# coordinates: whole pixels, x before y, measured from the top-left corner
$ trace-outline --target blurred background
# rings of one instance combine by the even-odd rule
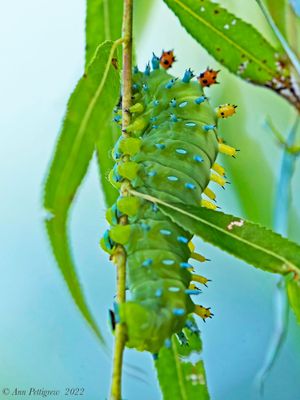
[[[42,186],[70,94],[84,69],[84,46],[85,0],[10,0],[1,4],[0,25],[1,62],[0,67],[0,136],[0,178],[1,196],[0,219],[1,288],[0,293],[0,399],[3,387],[25,389],[32,387],[56,390],[84,387],[86,399],[106,399],[109,387],[111,363],[73,304],[64,282],[52,256],[43,225]],[[268,116],[285,137],[295,120],[295,112],[287,103],[268,90],[251,86],[224,70],[181,28],[177,20],[161,0],[137,0],[139,6],[136,17],[137,63],[143,69],[153,52],[160,54],[162,48],[175,50],[177,60],[171,73],[181,75],[187,66],[198,73],[208,66],[220,68],[219,84],[208,91],[214,105],[229,102],[239,105],[237,117],[221,122],[221,131],[227,142],[241,149],[239,157],[231,162],[228,175],[232,185],[225,191],[218,191],[218,202],[224,212],[250,217],[272,227],[273,207],[282,151],[271,132],[266,127],[265,121]],[[212,280],[202,297],[203,305],[212,307],[215,317],[206,324],[199,322],[203,340],[203,356],[212,400],[255,400],[260,398],[254,379],[263,363],[274,328],[276,311],[273,297],[278,277],[252,268],[197,239],[197,249],[213,261],[202,266],[203,274]],[[108,309],[112,305],[115,288],[115,268],[97,244],[106,226],[104,201],[100,190],[96,164],[94,159],[72,209],[69,229],[73,253],[89,304],[111,348],[112,338],[108,322]],[[275,365],[265,383],[264,400],[300,400],[300,328],[290,311],[288,335]],[[131,400],[155,400],[161,397],[150,355],[127,350],[125,360],[124,398]],[[275,40],[254,0],[239,2],[226,0],[220,3],[257,27],[271,41]],[[293,207],[299,209],[300,169],[298,165],[293,178]],[[290,238],[300,241],[300,229],[291,206]],[[261,199],[261,207],[251,205],[252,198]],[[132,369],[132,365],[142,368],[144,376]],[[246,206],[239,200],[248,198]]]

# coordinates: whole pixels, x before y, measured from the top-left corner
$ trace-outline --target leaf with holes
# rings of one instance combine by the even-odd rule
[[[254,83],[264,85],[283,75],[287,76],[288,72],[279,68],[280,55],[277,52],[253,26],[245,22],[212,1],[206,0],[197,1],[191,0],[164,0],[171,10],[176,14],[184,28],[218,61],[229,69],[230,71],[244,79],[249,80]]]
[[[209,400],[210,397],[208,391],[203,361],[199,360],[202,349],[201,339],[199,333],[189,333],[187,329],[183,330],[189,342],[189,346],[181,345],[174,334],[171,340],[170,347],[163,347],[159,353],[158,358],[155,362],[158,377],[164,400]],[[196,353],[198,357],[196,362],[191,362],[188,357],[192,352]]]
[[[74,264],[71,257],[67,235],[67,218],[69,209],[80,184],[85,175],[94,150],[95,143],[106,122],[110,117],[111,111],[119,95],[119,76],[112,63],[112,58],[115,54],[116,42],[106,42],[99,46],[94,58],[87,71],[80,80],[70,98],[62,129],[46,183],[45,190],[44,206],[53,216],[45,222],[55,257],[73,298],[85,318],[102,341],[102,337],[87,307]]]
[[[300,274],[300,246],[293,242],[266,228],[248,221],[230,215],[200,207],[185,205],[182,203],[168,203],[152,196],[131,190],[132,195],[143,198],[157,204],[164,214],[180,226],[210,243],[256,267],[271,272],[286,275],[292,272],[297,276]]]

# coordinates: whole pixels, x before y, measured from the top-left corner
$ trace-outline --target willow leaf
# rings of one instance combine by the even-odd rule
[[[174,334],[171,340],[171,344],[170,348],[164,347],[160,350],[157,361],[155,363],[158,378],[164,400],[209,400],[209,395],[207,387],[203,361],[199,360],[202,349],[202,343],[199,333],[191,333],[186,329],[184,329],[185,336],[188,338],[189,346],[181,345]],[[198,355],[198,361],[192,363],[188,357],[192,352]]]
[[[106,40],[116,40],[121,37],[123,8],[123,0],[87,0],[86,27],[86,66],[88,65],[93,56],[98,45]],[[118,194],[115,188],[109,182],[107,178],[108,172],[114,167],[114,162],[111,156],[111,151],[118,136],[118,129],[112,121],[113,116],[111,116],[102,128],[101,133],[95,145],[100,181],[102,187],[105,201],[108,208],[115,202]],[[115,66],[121,68],[118,64]],[[119,61],[122,59],[119,56]]]
[[[288,293],[289,303],[295,314],[297,319],[298,323],[300,323],[300,285],[299,281],[293,280],[292,280],[287,283],[287,289]]]
[[[188,206],[181,203],[168,203],[149,195],[140,193],[132,190],[131,194],[137,196],[158,204],[163,213],[183,228],[212,244],[254,266],[270,272],[278,273],[284,275],[292,272],[298,276],[300,273],[300,246],[266,228],[259,225],[233,216],[207,209],[203,207]]]
[[[270,0],[265,0],[265,2],[272,17],[274,21],[274,22],[284,37],[288,36],[287,35],[286,28],[286,24],[288,5],[288,0],[276,0],[278,1]]]
[[[116,124],[116,123],[109,119],[103,128],[103,134],[96,143],[96,151],[98,168],[105,201],[107,207],[111,207],[111,205],[115,203],[116,200],[119,195],[118,191],[112,186],[108,179],[109,172],[113,167],[115,163],[112,157],[112,150],[115,143],[120,133],[120,130]]]
[[[255,28],[210,0],[164,0],[171,10],[176,14],[184,28],[218,61],[225,66],[232,72],[244,79],[249,80],[254,83],[264,85],[280,75],[277,65],[278,61],[278,53]]]
[[[71,257],[67,235],[67,220],[68,212],[78,188],[85,175],[94,150],[95,143],[104,123],[110,116],[111,110],[119,94],[119,85],[118,74],[111,61],[115,53],[117,43],[106,42],[98,47],[94,58],[87,71],[77,85],[69,101],[65,118],[47,179],[45,189],[44,207],[51,213],[51,217],[46,222],[49,237],[56,260],[66,282],[74,301],[79,308],[82,314],[102,341],[101,335],[87,307],[74,264]]]
[[[86,25],[86,67],[92,59],[99,44],[107,40],[115,41],[121,37],[122,20],[123,10],[123,0],[87,0]]]

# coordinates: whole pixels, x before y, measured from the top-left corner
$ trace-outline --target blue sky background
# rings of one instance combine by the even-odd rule
[[[84,387],[87,400],[105,399],[108,392],[111,365],[95,338],[75,308],[52,256],[43,226],[42,186],[59,130],[68,97],[82,73],[84,62],[84,34],[85,0],[11,0],[1,4],[0,25],[1,62],[0,67],[0,136],[0,178],[1,196],[0,219],[0,262],[1,266],[0,297],[0,399],[4,398],[1,392],[2,387],[25,389],[32,387],[61,390],[67,387]],[[212,400],[258,400],[259,396],[253,384],[254,378],[263,361],[274,324],[273,295],[276,278],[246,265],[197,240],[202,252],[213,261],[203,267],[203,273],[213,280],[203,295],[203,304],[213,306],[215,317],[205,325],[200,322],[204,346],[204,357]],[[70,230],[73,252],[90,306],[111,347],[112,341],[106,313],[113,302],[115,270],[97,244],[106,225],[104,217],[105,206],[99,186],[96,166],[93,160],[87,177],[82,185],[71,213]],[[161,2],[157,2],[139,40],[138,62],[142,67],[154,51],[158,53],[164,48],[175,48],[178,60],[173,73],[181,74],[187,65],[197,70],[216,63],[182,30],[174,17]],[[291,314],[289,334],[277,362],[266,383],[264,400],[300,400],[300,373],[299,346],[300,328]],[[150,355],[126,350],[124,397],[130,400],[155,400],[160,398]],[[287,105],[272,94],[239,81],[224,72],[224,76],[237,83],[244,99],[252,104],[248,122],[254,133],[262,129],[262,105],[266,105],[267,111],[279,108],[290,119]],[[227,190],[220,198],[224,210],[237,214],[241,212],[233,191]],[[280,155],[271,142],[258,139],[267,146],[266,158],[274,163]],[[258,12],[251,14],[245,5],[242,10],[236,6],[237,11],[246,18],[261,22]],[[143,369],[146,383],[137,378],[129,364]],[[234,5],[231,0],[222,3]],[[235,102],[234,90],[230,94]],[[279,119],[277,124],[287,124]]]

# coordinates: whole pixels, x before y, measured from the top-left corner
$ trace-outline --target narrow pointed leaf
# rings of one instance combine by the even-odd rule
[[[287,287],[289,301],[290,305],[294,312],[296,316],[298,322],[300,325],[300,282],[296,280],[292,280],[288,282]]]
[[[158,378],[164,400],[209,400],[209,395],[207,385],[203,361],[199,359],[202,349],[201,337],[198,333],[191,333],[186,329],[183,330],[189,342],[188,346],[181,345],[174,334],[171,340],[171,346],[168,348],[164,347],[160,350],[157,361],[155,363]],[[196,353],[198,357],[196,362],[191,362],[189,357],[192,353]]]
[[[277,0],[276,2],[273,0],[265,0],[265,2],[272,17],[274,21],[274,22],[284,37],[286,37],[287,32],[286,31],[287,7],[288,9],[288,0]]]
[[[180,226],[210,243],[256,267],[267,271],[285,275],[291,272],[298,276],[300,273],[300,246],[266,228],[248,221],[229,215],[211,210],[201,207],[190,206],[179,203],[167,203],[152,196],[139,193],[135,191],[131,191],[132,194],[156,203],[163,212],[166,215]]]
[[[111,60],[115,53],[116,44],[112,42],[106,42],[99,46],[94,58],[87,71],[80,80],[70,98],[62,128],[46,183],[45,190],[44,206],[51,214],[46,223],[51,245],[59,267],[75,302],[83,315],[95,331],[99,338],[102,338],[87,307],[76,270],[71,256],[67,236],[67,218],[69,209],[80,184],[85,175],[94,150],[95,143],[105,123],[110,116],[111,110],[119,94],[119,84],[118,73],[113,66]]]
[[[249,80],[254,83],[264,85],[269,82],[274,78],[278,78],[283,72],[278,70],[278,66],[279,56],[276,51],[255,28],[218,5],[218,4],[209,0],[193,1],[195,0],[164,0],[171,10],[176,14],[184,28],[218,61],[229,69],[230,71],[244,79]]]
[[[87,0],[86,29],[86,68],[92,58],[98,45],[106,40],[116,40],[120,38],[122,33],[123,0]],[[107,178],[109,171],[114,167],[114,162],[111,156],[111,151],[118,136],[118,128],[112,120],[114,115],[112,115],[106,122],[103,128],[95,146],[100,180],[107,208],[114,203],[118,195],[117,191],[109,182]],[[121,57],[118,57],[119,63],[114,65],[120,70]]]
[[[121,37],[122,20],[123,10],[123,0],[87,0],[86,25],[86,68],[92,59],[99,44],[107,40],[115,41]]]

